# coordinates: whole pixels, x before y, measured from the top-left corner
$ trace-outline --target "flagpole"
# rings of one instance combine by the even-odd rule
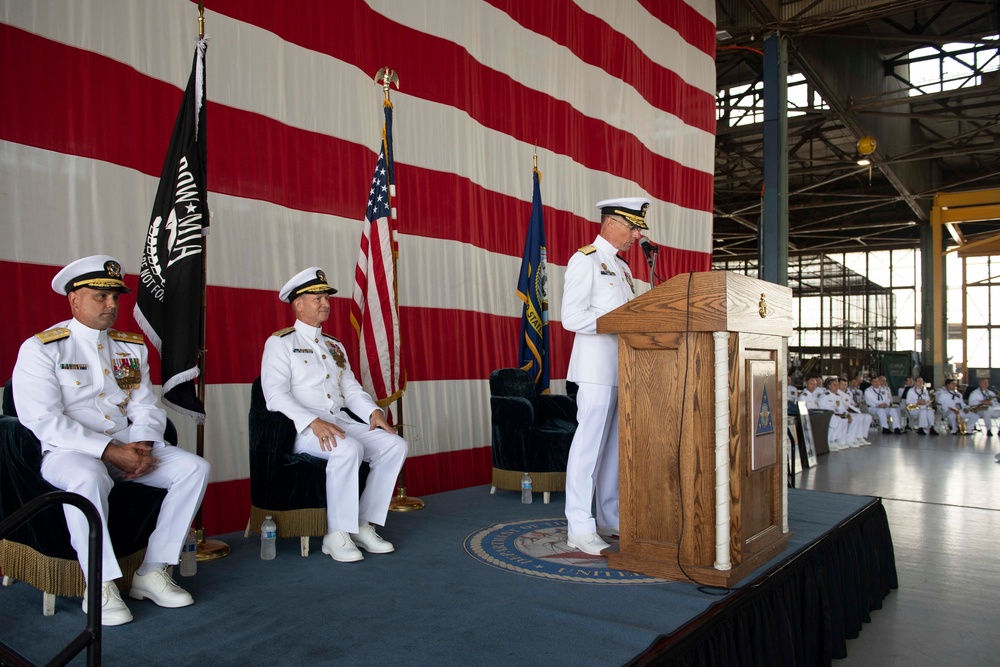
[[[207,237],[203,236],[201,259],[201,323],[199,335],[198,378],[198,396],[204,406],[206,402],[205,366],[207,310]],[[231,549],[228,544],[217,540],[205,540],[204,534],[202,506],[199,506],[194,522],[197,544],[197,561],[220,559],[230,554]],[[204,459],[204,423],[198,423],[196,427],[196,454]],[[204,40],[205,34],[204,1],[200,0],[198,4],[198,12],[199,40]],[[207,202],[207,178],[206,176],[205,195]],[[210,215],[206,209],[205,216]]]
[[[405,467],[400,471],[397,481],[397,494],[390,502],[389,511],[404,512],[422,509],[425,505],[424,501],[419,498],[408,496],[405,484]],[[387,67],[383,67],[375,74],[374,83],[382,85],[385,104],[391,104],[390,97],[390,85],[394,84],[399,87],[398,73]],[[398,307],[397,265],[398,257],[398,238],[391,238],[393,270],[393,289],[395,293],[395,301]],[[402,394],[396,399],[398,418],[396,428],[400,437],[404,437],[403,430],[404,423]],[[390,198],[395,196],[394,183],[390,183]],[[389,214],[395,219],[394,207]]]

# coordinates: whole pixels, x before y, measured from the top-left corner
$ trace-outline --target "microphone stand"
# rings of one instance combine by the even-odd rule
[[[659,246],[650,244],[647,246],[643,246],[644,254],[650,269],[650,281],[652,288],[657,285],[657,277],[655,270],[656,261],[658,256]],[[646,248],[652,248],[648,250],[648,252]]]

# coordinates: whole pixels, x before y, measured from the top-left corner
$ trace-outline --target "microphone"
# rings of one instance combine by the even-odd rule
[[[639,239],[639,243],[644,255],[649,262],[653,261],[653,257],[658,253],[659,248],[646,237],[644,236]]]

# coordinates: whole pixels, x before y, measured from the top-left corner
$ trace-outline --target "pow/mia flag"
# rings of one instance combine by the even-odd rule
[[[197,42],[192,69],[173,131],[155,198],[142,257],[134,317],[160,354],[164,404],[203,423],[205,418],[204,405],[197,395],[198,362],[204,325],[202,321],[202,300],[204,276],[205,236],[209,222],[206,185],[206,127],[205,106],[206,96],[205,63],[206,39]]]

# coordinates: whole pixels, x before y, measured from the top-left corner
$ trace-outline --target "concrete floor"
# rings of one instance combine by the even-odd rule
[[[868,438],[874,445],[820,456],[816,467],[799,472],[794,479],[798,488],[882,497],[888,516],[895,552],[900,588],[891,593],[858,638],[847,642],[848,658],[836,661],[837,665],[931,667],[1000,664],[1000,467],[993,457],[1000,449],[1000,437],[979,432],[968,436],[951,435],[921,436],[909,431],[901,435],[883,435],[873,430]]]

